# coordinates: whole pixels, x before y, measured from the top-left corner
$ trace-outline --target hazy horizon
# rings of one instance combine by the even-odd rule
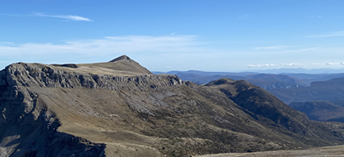
[[[194,71],[200,72],[219,73],[267,73],[276,74],[289,73],[293,73],[298,74],[296,73],[313,74],[326,74],[344,73],[344,68],[333,69],[329,68],[317,69],[312,69],[294,68],[282,68],[278,69],[270,69],[258,70],[254,70],[248,71],[250,70],[236,71],[207,71],[190,69],[188,70],[180,70],[162,71],[151,71],[154,73],[162,73],[181,72],[188,72],[192,73]]]

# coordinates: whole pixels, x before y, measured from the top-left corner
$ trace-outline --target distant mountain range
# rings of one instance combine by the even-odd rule
[[[292,102],[297,102],[318,101],[337,101],[344,100],[344,77],[340,78],[335,78],[330,80],[324,81],[318,81],[312,82],[310,86],[306,87],[293,88],[287,89],[273,89],[269,90],[269,91],[281,100],[286,103],[289,104]]]
[[[258,70],[252,70],[253,72],[262,73],[282,74],[295,73],[313,74],[329,74],[338,73],[342,73],[344,72],[344,68],[338,69],[325,68],[321,69],[312,69],[294,68],[282,68],[280,69],[276,69]]]
[[[179,71],[172,71],[167,73],[179,76],[183,80],[187,80],[199,84],[205,84],[209,82],[223,78],[230,78],[234,80],[245,80],[253,84],[261,87],[265,89],[287,104],[290,104],[293,108],[305,113],[313,120],[326,121],[335,121],[344,122],[344,73],[326,73],[318,74],[296,73],[273,74],[252,72],[233,73],[225,72],[207,72],[190,70],[185,72]],[[285,68],[284,72],[292,71]],[[320,70],[313,70],[313,72],[320,72]],[[299,69],[299,71],[307,71],[303,69]],[[278,73],[282,71],[274,71]]]
[[[198,84],[204,84],[224,77],[233,79],[234,80],[246,80],[250,82],[267,90],[277,88],[285,88],[302,87],[309,86],[312,82],[319,81],[324,81],[329,80],[335,78],[339,78],[344,77],[344,73],[326,73],[318,74],[296,73],[282,73],[278,74],[268,73],[246,72],[237,72],[239,73],[231,72],[208,72],[192,70],[187,71],[174,71],[166,72],[164,74],[169,74],[176,75],[183,80],[191,81]],[[155,74],[163,74],[164,72],[152,72]]]
[[[335,105],[335,103],[327,101],[312,101],[308,102],[294,102],[290,104],[291,107],[302,112],[306,113],[308,117],[312,120],[323,121],[333,121],[344,122],[344,107],[343,103],[340,103],[340,105]]]
[[[321,69],[313,69],[293,68],[282,68],[280,69],[276,69],[256,70],[247,71],[233,72],[223,72],[205,71],[197,70],[179,71],[177,70],[165,72],[153,71],[152,72],[156,74],[164,73],[168,74],[187,73],[192,73],[202,75],[230,75],[235,74],[233,75],[250,74],[258,73],[277,74],[329,74],[344,73],[344,68],[338,69],[325,68]]]

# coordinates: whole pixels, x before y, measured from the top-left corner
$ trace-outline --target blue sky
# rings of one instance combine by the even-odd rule
[[[216,71],[252,71],[265,69],[296,68],[314,69],[325,68],[344,68],[344,0],[338,0],[144,0],[128,0],[124,1],[116,0],[106,0],[102,1],[90,0],[15,0],[7,1],[0,1],[0,68],[2,69],[9,64],[16,62],[36,62],[49,64],[58,63],[82,63],[105,62],[124,54],[129,56],[147,68],[152,71],[191,70]]]

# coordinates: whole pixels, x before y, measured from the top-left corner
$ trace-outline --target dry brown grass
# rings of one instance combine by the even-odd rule
[[[263,152],[245,153],[237,153],[217,154],[208,155],[196,156],[197,157],[343,157],[344,155],[344,145],[339,145],[341,146],[336,146],[322,147],[314,148],[303,150],[290,150],[270,151]]]

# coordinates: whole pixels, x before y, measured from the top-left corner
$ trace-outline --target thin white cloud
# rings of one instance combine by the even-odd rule
[[[250,68],[259,67],[273,67],[278,65],[274,64],[251,64],[247,66]]]
[[[266,50],[264,51],[268,53],[274,52],[272,53],[293,53],[304,52],[308,52],[306,51],[310,52],[320,49],[319,47],[312,47],[304,48],[294,49],[290,49],[290,47],[295,47],[293,46],[289,46],[277,45],[275,46],[258,47],[255,47],[252,49],[257,50],[264,50],[262,51]]]
[[[51,15],[40,13],[34,13],[34,16],[45,17],[57,18],[70,20],[77,21],[89,21],[87,22],[93,21],[88,18],[75,15]]]
[[[337,62],[328,62],[326,63],[285,63],[269,64],[252,64],[248,65],[249,68],[253,68],[268,67],[276,67],[280,68],[287,67],[313,67],[324,66],[324,65],[328,66],[337,67],[341,65],[344,65],[344,62],[339,63]]]
[[[296,67],[294,66],[302,66],[305,64],[297,63],[281,63],[281,66]]]
[[[312,38],[316,38],[319,37],[317,38],[326,37],[337,37],[344,36],[344,31],[335,31],[337,32],[333,32],[325,34],[318,35],[314,35],[304,36],[307,37]]]
[[[255,47],[252,49],[261,50],[270,50],[283,49],[288,47],[290,46],[284,46],[274,45],[276,46],[271,46],[259,47]]]
[[[134,52],[141,52],[164,53],[195,53],[210,52],[214,51],[205,47],[205,43],[199,42],[196,36],[190,36],[175,35],[173,36],[120,36],[106,37],[102,39],[85,40],[73,41],[68,41],[64,43],[60,44],[44,43],[28,43],[12,45],[6,45],[0,44],[0,56],[27,55],[56,54],[65,54],[67,53],[91,55],[97,56],[111,54],[122,54]]]
[[[300,67],[305,65],[306,64],[298,63],[281,63],[277,64],[251,64],[247,66],[250,68],[265,67],[284,67],[282,66],[287,67]]]
[[[287,52],[291,53],[300,52],[312,51],[320,49],[321,48],[315,47],[309,47],[311,48],[306,48],[291,50],[285,50],[280,52],[285,52],[283,53]]]
[[[311,65],[316,66],[321,65],[321,63],[311,63]]]
[[[331,66],[339,65],[343,65],[343,63],[337,63],[330,62],[326,63],[326,65]]]
[[[88,18],[80,16],[74,15],[50,15],[42,13],[36,13],[24,15],[18,14],[10,14],[0,13],[1,16],[5,16],[20,17],[44,17],[57,18],[69,20],[76,21],[84,21],[91,22],[92,20]]]

